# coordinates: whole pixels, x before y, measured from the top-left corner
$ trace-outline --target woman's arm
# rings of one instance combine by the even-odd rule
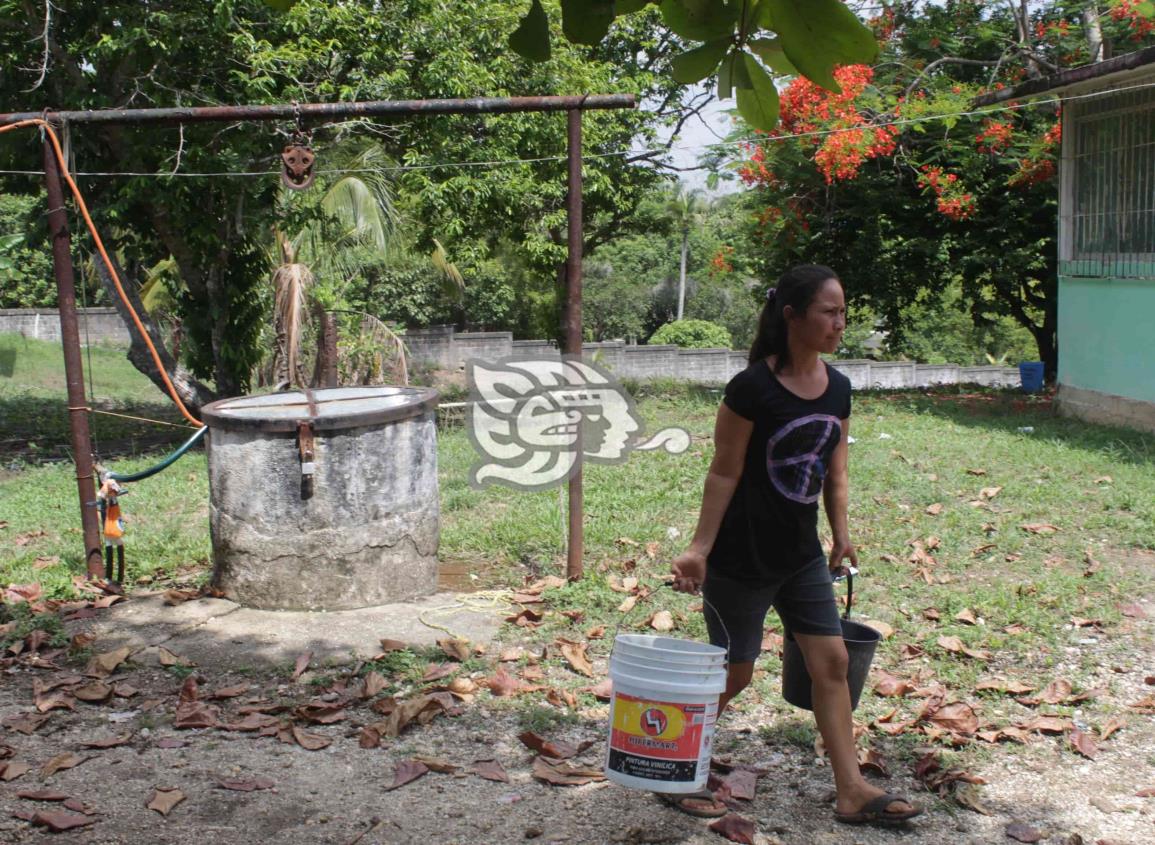
[[[843,419],[840,424],[842,431],[841,439],[833,454],[823,487],[823,495],[826,514],[832,531],[833,543],[828,563],[832,570],[840,570],[844,559],[849,558],[852,565],[857,566],[857,551],[849,539],[848,514],[849,475],[848,470],[849,419]]]
[[[694,592],[699,588],[705,577],[706,559],[716,540],[723,516],[729,504],[743,471],[747,446],[753,429],[753,423],[721,404],[716,419],[714,437],[715,451],[705,482],[701,508],[695,533],[688,549],[674,560],[672,570],[675,576],[674,588],[686,592]]]

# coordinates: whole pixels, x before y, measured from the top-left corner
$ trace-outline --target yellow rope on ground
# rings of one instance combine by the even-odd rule
[[[418,620],[428,627],[445,632],[455,639],[468,639],[457,634],[445,625],[430,621],[425,617],[429,614],[436,614],[465,609],[476,612],[482,612],[490,610],[497,610],[504,612],[503,604],[513,604],[512,597],[513,591],[507,589],[478,591],[473,593],[462,594],[458,602],[427,609],[418,614]]]

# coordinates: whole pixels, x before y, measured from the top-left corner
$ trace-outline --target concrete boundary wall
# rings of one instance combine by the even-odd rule
[[[670,345],[630,345],[616,341],[583,344],[583,353],[621,378],[636,379],[672,378],[706,384],[723,384],[747,366],[745,352],[725,349],[683,349]],[[954,364],[931,365],[908,362],[883,362],[863,359],[836,361],[835,366],[849,378],[854,389],[894,389],[923,387],[942,384],[970,383],[993,387],[1019,387],[1020,379],[1018,369],[1009,367],[966,367]],[[456,333],[450,325],[409,331],[404,335],[414,362],[452,369],[463,367],[466,359],[475,357],[492,360],[513,356],[543,356],[560,354],[553,342],[542,340],[513,340],[510,332],[480,332]]]
[[[0,333],[18,334],[27,338],[60,343],[59,310],[44,308],[40,309],[0,309]],[[77,308],[81,344],[108,344],[127,348],[130,343],[130,336],[115,309],[109,308]]]
[[[746,352],[724,349],[683,349],[670,345],[630,345],[617,341],[583,344],[583,353],[621,378],[638,379],[671,378],[705,384],[725,384],[732,376],[746,367]],[[456,332],[451,325],[407,330],[404,335],[413,363],[445,369],[459,369],[469,357],[494,361],[512,356],[559,355],[556,345],[547,340],[514,340],[510,332]],[[971,383],[994,387],[1017,387],[1020,383],[1018,368],[996,367],[965,367],[953,364],[935,365],[865,360],[841,360],[835,366],[849,378],[855,389],[888,389],[924,387],[939,384]],[[58,310],[52,309],[0,309],[0,333],[8,332],[42,340],[60,342]],[[81,309],[81,341],[85,339],[85,322],[91,343],[105,343],[128,348],[130,336],[113,308]]]

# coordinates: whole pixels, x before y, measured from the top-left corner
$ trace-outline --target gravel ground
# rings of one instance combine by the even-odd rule
[[[26,774],[0,785],[0,842],[189,843],[206,836],[215,844],[275,842],[279,845],[378,843],[508,843],[526,841],[581,843],[719,843],[725,841],[703,822],[661,805],[653,796],[603,781],[568,787],[543,784],[532,775],[533,754],[517,739],[526,716],[514,699],[491,699],[486,692],[453,716],[442,715],[370,750],[359,746],[360,727],[383,718],[363,703],[349,708],[343,722],[306,728],[332,742],[317,752],[256,734],[212,729],[176,730],[171,725],[182,678],[156,667],[125,665],[116,677],[140,690],[134,697],[50,712],[48,721],[30,734],[0,728],[0,766],[21,760],[33,766]],[[1045,843],[1135,845],[1155,844],[1155,798],[1136,798],[1137,790],[1155,786],[1155,717],[1134,713],[1091,761],[1075,754],[1058,738],[1044,738],[1027,745],[985,746],[969,770],[988,781],[977,794],[988,816],[927,793],[906,765],[891,764],[892,776],[875,782],[927,805],[927,814],[902,829],[847,828],[832,821],[830,768],[782,731],[761,731],[772,717],[768,707],[753,705],[723,718],[715,743],[716,754],[763,769],[754,801],[740,803],[740,813],[757,824],[756,842],[795,845],[906,843],[922,845],[1008,843],[1007,824],[1018,822],[1036,829]],[[307,672],[298,682],[201,666],[202,692],[247,683],[248,691],[220,705],[227,713],[253,698],[301,704],[316,695]],[[1154,690],[1144,679],[1153,673],[1150,620],[1131,632],[1132,651],[1103,658],[1119,710]],[[88,805],[97,821],[89,827],[53,834],[13,816],[13,812],[63,808],[17,796],[17,792],[53,790]],[[15,666],[0,672],[0,720],[34,712],[32,686],[62,673]],[[605,706],[545,735],[550,739],[594,742],[576,761],[598,769],[604,752]],[[453,773],[431,773],[391,791],[396,765],[417,755],[436,756],[463,768]],[[178,788],[186,798],[165,816],[146,807],[157,788]],[[47,761],[66,752],[89,757],[80,764],[42,778],[38,769]],[[479,760],[496,759],[508,774],[509,782],[489,781],[467,770]],[[80,744],[116,735],[132,737],[128,744],[94,751]],[[221,788],[220,781],[271,781],[268,787],[245,792]]]

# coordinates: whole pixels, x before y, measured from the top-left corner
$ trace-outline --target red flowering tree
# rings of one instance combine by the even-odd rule
[[[1150,4],[1119,0],[1089,28],[1084,3],[1052,2],[1023,18],[1017,4],[948,0],[941,4],[887,3],[871,25],[884,47],[877,66],[844,66],[834,72],[842,90],[836,94],[798,76],[780,92],[781,122],[774,131],[750,133],[736,172],[748,189],[753,244],[768,277],[797,261],[831,263],[841,272],[853,299],[880,314],[894,337],[920,328],[901,324],[905,307],[928,294],[961,280],[964,301],[977,323],[1005,314],[1030,330],[1050,371],[1056,366],[1057,216],[1057,162],[1061,129],[1054,103],[1010,103],[979,111],[972,104],[979,93],[1091,61],[1092,55],[1136,49],[1154,40]]]

